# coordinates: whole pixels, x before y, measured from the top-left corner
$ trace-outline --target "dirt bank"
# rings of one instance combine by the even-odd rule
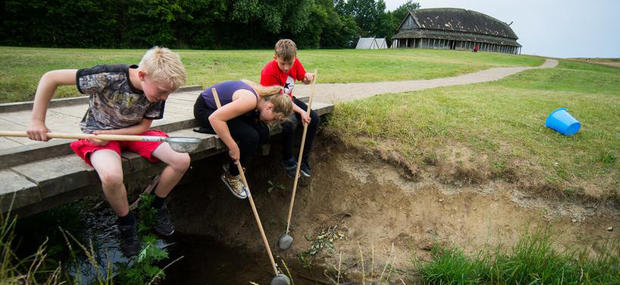
[[[552,201],[536,197],[529,191],[522,191],[516,183],[507,182],[503,179],[484,180],[480,183],[453,183],[462,177],[457,172],[448,179],[422,167],[414,178],[406,170],[371,154],[349,149],[326,138],[319,138],[320,144],[315,146],[312,161],[315,174],[312,180],[304,180],[298,192],[292,223],[293,247],[285,252],[275,249],[277,238],[284,232],[292,181],[283,174],[279,165],[279,150],[274,148],[271,155],[255,161],[248,167],[250,184],[266,232],[278,260],[284,259],[292,269],[295,282],[301,284],[308,280],[309,273],[300,267],[304,262],[325,268],[325,274],[316,274],[309,278],[329,283],[328,276],[335,279],[338,266],[341,262],[341,278],[355,282],[378,280],[386,263],[391,263],[395,266],[390,275],[392,281],[414,279],[412,256],[422,261],[430,259],[430,249],[434,243],[457,246],[470,253],[500,244],[511,246],[525,231],[551,224],[554,238],[559,245],[580,246],[596,251],[592,245],[612,238],[618,239],[620,226],[620,210],[598,203]],[[232,246],[244,248],[251,253],[265,253],[247,201],[234,198],[221,184],[219,176],[222,158],[194,166],[190,174],[196,180],[182,191],[173,192],[171,206],[178,231],[188,234],[209,236]],[[249,260],[248,268],[263,267],[266,275],[270,271],[266,254],[263,260]]]

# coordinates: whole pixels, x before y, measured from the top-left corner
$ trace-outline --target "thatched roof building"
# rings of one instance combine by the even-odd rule
[[[521,46],[517,41],[518,38],[509,25],[490,16],[475,11],[456,8],[434,8],[426,9],[411,10],[399,27],[397,34],[393,36],[393,47],[408,48],[427,48],[472,50],[476,46],[482,51],[486,51],[519,54]]]

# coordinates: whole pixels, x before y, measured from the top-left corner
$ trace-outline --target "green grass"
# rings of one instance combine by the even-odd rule
[[[300,50],[298,56],[308,71],[320,68],[320,83],[337,82],[363,82],[436,78],[462,74],[499,66],[533,66],[542,64],[543,58],[493,53],[473,53],[465,51],[455,51],[414,49],[360,50]],[[73,69],[89,67],[99,64],[138,63],[145,50],[75,49],[0,47],[0,103],[32,100],[39,78],[47,71],[57,69]],[[273,50],[227,50],[223,51],[211,50],[178,50],[186,67],[188,74],[187,85],[199,84],[205,87],[221,81],[245,78],[258,81],[261,69],[273,56]],[[55,97],[67,97],[80,95],[74,87],[61,87]]]
[[[433,284],[620,284],[620,243],[614,242],[601,245],[596,253],[588,253],[584,250],[572,249],[561,251],[554,249],[553,240],[548,232],[540,231],[523,236],[510,251],[504,251],[499,248],[493,252],[483,250],[477,255],[472,257],[465,255],[459,248],[446,248],[436,245],[432,251],[432,260],[427,263],[417,263],[421,277],[425,282]]]
[[[326,131],[334,134],[348,144],[377,151],[388,148],[397,152],[402,161],[422,166],[435,159],[440,163],[451,163],[457,166],[471,164],[470,168],[480,172],[487,178],[510,176],[514,173],[519,177],[535,184],[544,184],[565,194],[584,194],[596,197],[618,197],[620,174],[617,159],[620,152],[620,69],[595,65],[562,61],[559,67],[552,69],[529,70],[495,82],[433,89],[415,92],[377,96],[355,102],[337,105]],[[563,106],[582,123],[582,128],[575,136],[567,137],[544,127],[544,122],[550,112]]]
[[[14,249],[20,244],[16,238],[15,229],[17,222],[17,218],[9,212],[7,213],[0,212],[0,284],[60,284],[60,267],[46,269],[47,261],[47,239],[35,246],[33,253],[25,257],[19,257]]]

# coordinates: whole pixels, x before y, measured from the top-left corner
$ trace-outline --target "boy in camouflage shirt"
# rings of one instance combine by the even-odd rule
[[[49,71],[41,77],[35,96],[31,123],[28,129],[29,139],[47,141],[49,130],[45,124],[45,120],[48,104],[58,86],[75,84],[81,93],[89,95],[89,107],[80,124],[81,130],[86,133],[102,134],[156,136],[167,136],[164,132],[157,130],[149,130],[153,120],[163,118],[166,97],[185,82],[186,73],[178,55],[166,48],[154,47],[146,52],[139,65],[99,65],[91,68],[58,70]],[[123,172],[120,154],[122,150],[128,150],[139,154],[151,162],[164,161],[167,165],[161,174],[159,183],[153,192],[155,196],[153,206],[156,210],[157,224],[154,228],[157,233],[167,236],[174,234],[174,227],[170,221],[164,200],[173,188],[180,180],[190,165],[190,158],[188,154],[174,152],[167,143],[157,142],[146,142],[104,141],[96,139],[88,139],[71,142],[72,150],[88,164],[94,167],[101,181],[104,195],[117,215],[121,250],[127,256],[134,256],[140,249],[140,243],[137,236],[135,215],[129,210],[126,189],[123,182]]]

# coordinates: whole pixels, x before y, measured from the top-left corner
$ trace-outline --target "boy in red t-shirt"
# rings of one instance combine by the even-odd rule
[[[283,164],[287,174],[291,177],[295,177],[297,158],[292,154],[293,146],[293,141],[296,128],[300,121],[308,125],[305,144],[300,171],[305,177],[310,177],[312,174],[308,161],[308,159],[313,140],[316,134],[319,123],[319,116],[314,110],[307,114],[307,105],[293,96],[294,83],[297,79],[305,84],[309,84],[314,77],[314,74],[306,72],[304,68],[296,56],[297,50],[295,43],[289,39],[282,39],[277,42],[275,46],[275,54],[272,61],[266,64],[261,73],[261,77],[260,84],[264,86],[280,85],[284,88],[283,93],[291,97],[294,103],[293,108],[293,112],[287,121],[282,122],[282,131],[283,141],[282,154]]]

